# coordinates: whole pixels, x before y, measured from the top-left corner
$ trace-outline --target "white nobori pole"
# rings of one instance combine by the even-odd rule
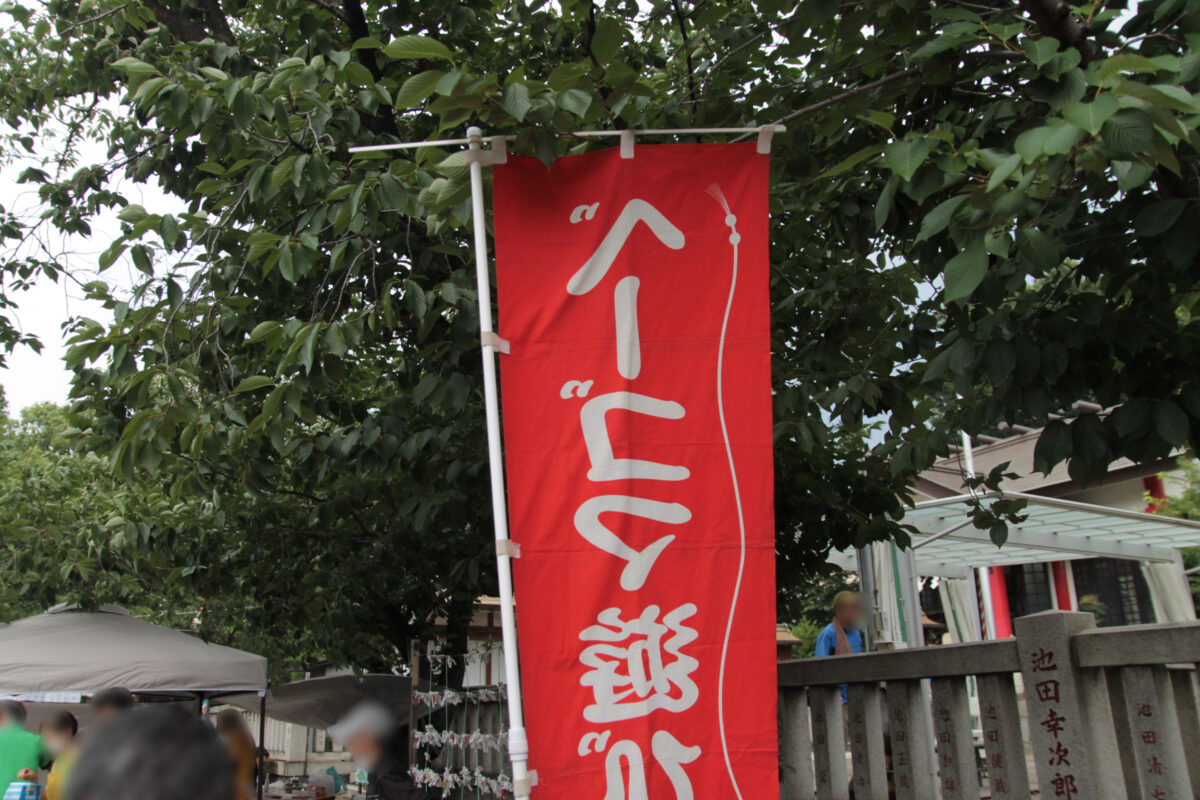
[[[521,800],[530,797],[530,782],[528,772],[528,745],[524,726],[511,567],[512,548],[509,539],[502,455],[502,445],[496,371],[496,340],[493,329],[482,166],[480,159],[476,156],[469,164],[478,302],[482,347],[483,375],[494,531],[497,548],[497,563],[509,722],[509,751],[512,767],[515,798]],[[481,151],[482,130],[473,126],[467,130],[470,151]]]

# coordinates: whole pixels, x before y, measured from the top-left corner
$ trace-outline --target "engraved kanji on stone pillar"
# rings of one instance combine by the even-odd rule
[[[928,696],[921,681],[915,680],[889,681],[887,691],[888,730],[891,742],[893,781],[897,800],[922,800],[937,797],[935,786],[936,770]]]
[[[977,679],[980,719],[987,762],[987,774],[992,797],[996,800],[1014,800],[1031,796],[1024,752],[1024,740],[1021,733],[1019,709],[1012,675],[1006,674],[980,675]]]
[[[1138,667],[1121,667],[1120,672],[1132,738],[1133,753],[1143,797],[1166,800],[1192,797],[1191,785],[1184,753],[1173,688],[1168,671],[1165,667]]]
[[[887,769],[884,748],[884,722],[882,716],[882,692],[877,684],[861,684],[848,687],[849,700],[848,704],[850,747],[852,763],[851,777],[855,800],[888,800]]]
[[[810,688],[816,791],[819,800],[849,800],[849,792],[842,696],[837,686]]]
[[[1095,627],[1095,618],[1089,613],[1051,611],[1019,618],[1014,623],[1029,718],[1030,739],[1041,797],[1059,800],[1117,800],[1124,797],[1124,781],[1119,760],[1094,757],[1088,733],[1089,720],[1079,672],[1072,662],[1070,640],[1072,636]]]
[[[974,800],[980,796],[979,776],[975,760],[975,753],[966,679],[962,677],[936,678],[931,681],[932,691],[933,723],[942,800]]]
[[[810,800],[815,797],[813,748],[810,724],[809,706],[805,689],[801,687],[785,687],[780,690],[781,772],[781,797],[799,800]]]

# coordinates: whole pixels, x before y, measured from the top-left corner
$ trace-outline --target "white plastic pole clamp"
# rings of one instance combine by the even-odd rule
[[[489,140],[491,144],[492,164],[502,164],[507,163],[507,140],[505,136],[492,136]]]
[[[771,150],[773,136],[776,134],[776,126],[772,124],[760,127],[757,142],[757,152],[760,154],[770,154]]]
[[[529,795],[533,787],[538,785],[538,776],[536,770],[530,770],[526,778],[514,781],[514,793],[516,796]]]
[[[485,331],[481,333],[481,344],[484,346],[491,346],[497,352],[510,355],[511,345],[510,341],[500,337],[495,332],[489,331]]]
[[[622,130],[620,133],[620,159],[634,159],[635,133],[631,130]]]

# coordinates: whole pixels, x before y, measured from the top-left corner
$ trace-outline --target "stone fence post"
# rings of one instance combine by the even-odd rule
[[[1095,627],[1095,618],[1089,613],[1050,611],[1019,618],[1014,623],[1029,718],[1030,739],[1041,797],[1068,800],[1122,800],[1125,796],[1125,782],[1115,738],[1110,703],[1104,681],[1089,681],[1072,661],[1071,637]]]

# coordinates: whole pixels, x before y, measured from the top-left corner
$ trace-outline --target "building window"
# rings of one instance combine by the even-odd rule
[[[1048,565],[1043,563],[1014,566],[1006,569],[1006,582],[1010,614],[1012,619],[1052,609],[1054,605]]]
[[[1072,567],[1080,610],[1093,613],[1100,627],[1151,623],[1153,619],[1153,609],[1148,589],[1137,562],[1115,559],[1099,558],[1074,561]]]

